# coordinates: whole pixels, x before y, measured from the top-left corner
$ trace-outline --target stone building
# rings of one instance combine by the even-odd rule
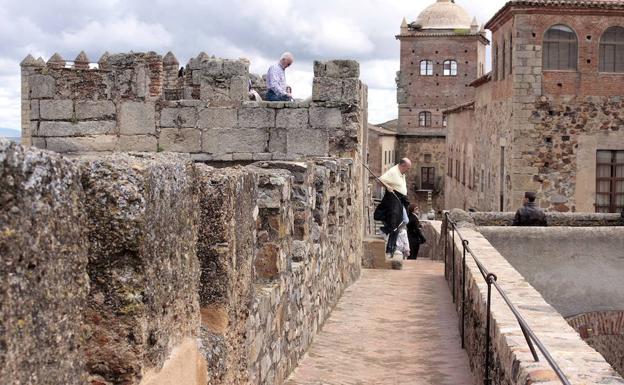
[[[447,148],[446,207],[475,208],[479,210],[512,210],[521,204],[524,191],[537,191],[540,206],[549,210],[589,212],[619,212],[624,206],[624,121],[622,117],[622,86],[624,79],[624,1],[575,1],[557,2],[534,0],[509,2],[484,26],[492,32],[492,71],[473,82],[474,98],[449,110]]]
[[[372,173],[376,176],[380,176],[396,163],[396,132],[379,125],[368,124],[368,157],[367,162]],[[383,190],[380,184],[376,182],[375,177],[369,174],[369,183],[372,197],[378,199],[382,198]]]
[[[474,97],[474,89],[469,86],[470,82],[481,76],[484,71],[486,46],[490,43],[485,37],[485,33],[473,18],[461,7],[450,0],[439,0],[422,11],[416,20],[408,24],[404,18],[400,31],[396,37],[400,42],[400,70],[397,77],[398,124],[397,129],[397,159],[408,157],[415,163],[408,175],[408,189],[411,200],[426,208],[428,195],[432,192],[433,208],[437,210],[442,209],[444,204],[444,176],[446,168],[445,142],[446,130],[446,119],[443,113],[444,110]]]

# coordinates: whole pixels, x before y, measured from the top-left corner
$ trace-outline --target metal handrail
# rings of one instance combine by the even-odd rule
[[[538,362],[539,358],[533,345],[533,341],[538,347],[551,367],[556,373],[562,384],[567,385],[572,385],[546,348],[533,331],[519,311],[503,290],[497,281],[497,276],[489,271],[481,261],[476,256],[469,245],[469,241],[464,238],[458,228],[456,223],[450,218],[449,212],[444,212],[447,225],[444,230],[445,236],[445,265],[449,264],[447,260],[448,248],[448,224],[450,224],[452,233],[453,241],[451,245],[453,253],[453,261],[452,268],[453,302],[455,302],[455,233],[457,233],[462,244],[463,253],[462,260],[462,296],[461,337],[462,348],[465,347],[464,337],[465,315],[465,289],[466,251],[470,254],[475,262],[488,287],[486,309],[487,314],[486,318],[485,367],[484,385],[490,385],[490,331],[491,309],[491,288],[494,286],[514,315],[521,329],[533,356],[534,360]],[[445,266],[445,273],[448,268]]]

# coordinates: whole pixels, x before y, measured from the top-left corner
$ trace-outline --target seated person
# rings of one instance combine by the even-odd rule
[[[291,53],[285,52],[281,57],[279,62],[270,67],[267,73],[267,90],[266,101],[292,101],[292,95],[287,90],[285,71],[294,61],[294,57]]]

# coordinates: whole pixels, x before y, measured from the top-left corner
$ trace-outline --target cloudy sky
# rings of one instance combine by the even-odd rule
[[[362,77],[369,87],[369,120],[374,124],[397,117],[395,75],[399,67],[399,45],[394,37],[398,32],[403,17],[411,21],[434,0],[215,0],[188,0],[181,2],[170,0],[56,0],[52,1],[0,0],[0,127],[19,129],[20,125],[20,90],[19,63],[28,53],[48,59],[55,51],[72,61],[82,49],[92,62],[96,62],[103,52],[154,51],[164,54],[171,49],[183,65],[202,50],[211,55],[230,58],[246,57],[251,60],[251,72],[262,73],[286,50],[294,53],[297,62],[287,72],[288,82],[293,85],[295,97],[305,98],[311,94],[312,61],[316,59],[347,58],[360,60]],[[456,0],[483,24],[506,0]]]

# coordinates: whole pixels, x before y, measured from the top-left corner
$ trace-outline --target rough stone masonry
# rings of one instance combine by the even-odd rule
[[[245,103],[247,62],[210,58],[203,54],[188,63],[184,77],[178,78],[176,57],[152,54],[106,55],[93,70],[81,54],[70,69],[57,54],[46,65],[28,58],[22,64],[26,119],[25,142],[72,155],[0,142],[0,320],[0,383],[5,384],[239,384],[280,384],[295,367],[344,291],[359,275],[362,263],[363,174],[358,162],[363,156],[366,120],[366,88],[358,79],[360,66],[354,61],[315,62],[314,97],[310,103]],[[196,161],[219,161],[217,168]]]

